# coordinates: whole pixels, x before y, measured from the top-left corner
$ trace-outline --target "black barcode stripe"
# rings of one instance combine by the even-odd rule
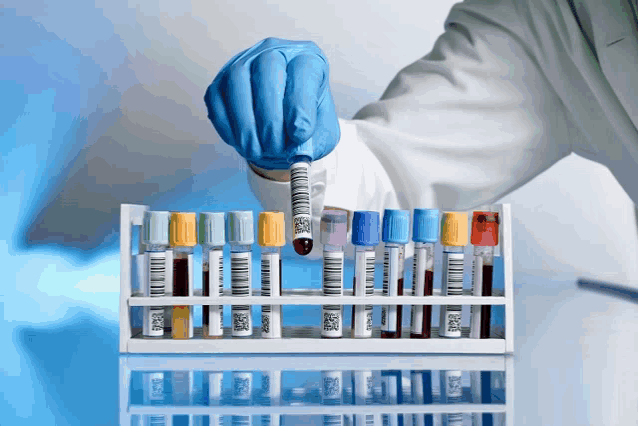
[[[413,261],[413,274],[412,293],[413,295],[417,295],[417,291],[419,283],[418,282],[418,256],[416,251],[415,250]]]
[[[263,257],[261,260],[261,271],[262,275],[261,276],[262,296],[271,296],[271,265],[269,257]]]
[[[162,426],[166,425],[166,421],[165,416],[161,415],[153,415],[149,416],[149,423],[147,423],[151,426]]]
[[[374,295],[374,280],[375,258],[374,253],[370,253],[372,254],[366,258],[366,295]]]
[[[390,254],[390,250],[386,249],[384,252],[383,277],[383,295],[389,295],[389,276]]]
[[[340,415],[324,415],[322,419],[322,424],[325,426],[331,426],[342,425],[342,416]]]
[[[324,256],[323,269],[323,296],[341,296],[343,287],[343,257],[338,257]]]
[[[250,256],[244,257],[235,257],[231,256],[231,294],[234,296],[250,296]]]
[[[310,215],[310,192],[308,172],[307,166],[303,165],[291,168],[290,172],[292,211],[293,216],[302,215]]]
[[[166,270],[166,261],[165,252],[160,253],[154,253],[149,255],[149,284],[150,286],[149,291],[151,297],[155,297],[164,296],[165,292]]]

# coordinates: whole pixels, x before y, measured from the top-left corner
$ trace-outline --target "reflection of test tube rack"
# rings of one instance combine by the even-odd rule
[[[133,418],[143,419],[152,416],[163,416],[167,425],[172,425],[172,416],[190,416],[192,425],[205,416],[209,417],[211,425],[223,424],[222,418],[228,416],[233,424],[242,424],[256,416],[270,420],[272,425],[278,424],[284,416],[319,416],[345,424],[344,419],[353,418],[349,424],[381,426],[384,414],[390,419],[403,417],[405,425],[434,425],[432,419],[442,418],[449,423],[450,414],[460,414],[466,418],[476,418],[485,413],[491,414],[495,425],[514,426],[513,409],[513,358],[509,356],[490,355],[476,356],[364,356],[337,356],[295,357],[288,356],[256,357],[149,357],[121,356],[120,361],[120,425],[143,424]],[[161,387],[155,387],[156,394],[146,393],[141,404],[131,403],[131,377],[134,372],[150,379],[157,371],[172,372],[165,377],[173,379],[178,372],[179,385],[188,396],[178,400],[162,399],[158,393]],[[320,384],[310,383],[321,395],[322,405],[310,400],[313,389],[285,388],[280,376],[287,372],[313,372],[321,374]],[[208,404],[194,404],[193,373],[201,370],[208,379]],[[434,374],[438,371],[441,377],[458,377],[458,371],[472,380],[469,386],[454,380],[440,386],[438,392],[432,384]],[[261,396],[269,401],[264,404],[253,397],[254,373],[245,371],[247,365],[262,374]],[[304,396],[293,404],[283,400],[282,395],[302,389]],[[479,372],[485,380],[481,385],[482,394],[477,396],[472,377],[473,372]],[[231,380],[231,393],[225,396],[222,391],[222,380],[224,376]],[[375,384],[384,382],[386,389],[375,394]],[[471,395],[471,399],[458,401],[459,390],[462,395]],[[163,380],[164,389],[175,388],[174,382],[169,385]],[[352,394],[352,403],[343,401],[343,397]],[[351,376],[352,380],[349,385],[342,380]],[[404,405],[396,405],[402,397],[405,401]],[[407,383],[399,387],[399,380]],[[473,426],[482,425],[473,420]],[[386,374],[393,370],[392,377]]]
[[[144,282],[145,267],[135,269],[135,265],[146,265],[146,248],[142,241],[131,241],[134,227],[141,226],[147,206],[123,204],[121,208],[121,235],[120,248],[121,264],[120,313],[120,353],[213,353],[258,354],[307,353],[318,354],[351,353],[452,354],[497,354],[514,353],[514,319],[511,226],[511,210],[508,204],[496,205],[501,219],[499,243],[499,265],[494,266],[496,280],[503,279],[504,289],[494,289],[491,296],[474,296],[467,279],[460,295],[446,296],[441,294],[441,289],[435,287],[431,296],[414,296],[409,290],[400,296],[384,296],[380,288],[375,289],[372,295],[354,296],[351,287],[346,285],[341,296],[327,298],[321,289],[309,289],[305,288],[283,289],[282,294],[277,296],[266,296],[256,287],[248,297],[231,297],[231,288],[224,288],[222,297],[204,295],[197,287],[191,296],[177,297],[173,295],[173,283],[168,281],[172,275],[167,269],[165,297],[146,297],[133,283]],[[440,337],[438,328],[433,327],[429,339],[410,339],[410,327],[402,328],[402,338],[393,339],[392,344],[380,338],[381,330],[376,326],[372,331],[371,338],[361,339],[352,338],[351,330],[344,327],[341,339],[322,339],[320,321],[314,326],[297,327],[284,325],[282,332],[285,345],[278,339],[263,339],[259,331],[242,339],[231,338],[231,331],[226,323],[221,339],[203,339],[202,327],[195,327],[193,338],[178,340],[171,339],[167,329],[163,337],[144,339],[141,326],[136,325],[132,317],[135,310],[145,306],[167,306],[165,317],[169,316],[173,306],[266,305],[306,305],[321,306],[327,303],[337,306],[357,306],[374,305],[380,310],[383,305],[401,305],[408,309],[412,306],[481,306],[504,307],[503,327],[496,324],[491,328],[490,339],[471,339],[468,327],[462,326],[461,338],[449,339]],[[466,246],[466,258],[472,254],[472,246]],[[167,266],[171,253],[170,249],[167,253]],[[442,248],[438,244],[435,249],[438,253]],[[138,254],[131,254],[136,246]]]

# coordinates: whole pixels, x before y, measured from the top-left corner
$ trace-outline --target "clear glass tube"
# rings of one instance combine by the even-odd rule
[[[494,246],[475,246],[472,270],[472,296],[492,296]],[[471,305],[470,330],[470,337],[484,339],[490,337],[491,305]]]
[[[386,243],[384,253],[383,296],[403,296],[404,274],[404,255],[405,245],[394,243]],[[402,317],[403,305],[385,305],[382,309],[382,319],[381,338],[400,338],[402,329]]]
[[[313,242],[311,216],[310,181],[310,164],[311,158],[307,156],[297,156],[292,159],[292,164],[290,168],[290,178],[293,230],[293,246],[296,252],[301,255],[306,255],[310,253],[313,247]]]
[[[250,245],[239,245],[233,244],[231,247],[231,295],[234,297],[247,297],[251,296],[252,271],[252,251]],[[253,332],[252,313],[252,305],[233,305],[231,310],[232,316],[232,337],[251,337]]]
[[[193,295],[193,247],[185,247],[179,246],[173,248],[173,297],[187,297]],[[172,321],[172,339],[187,339],[193,337],[193,308],[190,304],[183,306],[173,306]]]
[[[262,296],[282,296],[282,274],[281,247],[264,246],[261,250],[261,291]],[[262,305],[262,338],[282,338],[282,305]]]
[[[204,297],[223,297],[223,246],[216,246],[204,245],[202,252],[203,259],[202,260],[202,283]],[[223,335],[223,305],[204,305],[202,313],[203,333],[204,338],[220,339]]]
[[[442,287],[441,296],[458,296],[462,295],[463,287],[464,263],[464,246],[443,246],[443,266]],[[461,338],[462,305],[441,305],[440,322],[439,334],[441,337],[456,338]]]
[[[144,297],[164,297],[166,293],[166,282],[167,276],[166,265],[166,253],[169,245],[153,245],[146,245],[147,279],[144,289]],[[164,335],[164,317],[165,307],[161,306],[145,306],[143,309],[143,336],[146,338],[162,338]]]
[[[416,296],[429,296],[433,294],[434,258],[434,243],[430,243],[416,242],[413,263],[413,273],[412,294]],[[411,311],[411,338],[431,338],[431,325],[432,305],[413,305]]]
[[[374,292],[375,246],[363,246],[355,245],[355,273],[353,281],[353,290],[354,296],[372,296]],[[373,305],[354,305],[352,311],[352,338],[370,338],[372,334]]]
[[[344,256],[344,246],[338,246],[325,244],[323,251],[323,277],[322,287],[323,295],[327,297],[339,297],[343,295],[343,278]],[[343,305],[322,305],[322,329],[321,336],[324,338],[341,338],[343,335]]]

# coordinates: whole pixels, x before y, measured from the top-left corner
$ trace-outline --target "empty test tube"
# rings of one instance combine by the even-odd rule
[[[199,241],[202,246],[202,278],[203,296],[215,298],[223,296],[223,247],[225,243],[225,213],[217,212],[215,213],[201,213],[199,220]],[[203,338],[221,338],[223,334],[223,305],[204,305],[202,314],[203,332]]]
[[[180,297],[193,296],[193,247],[197,244],[196,225],[196,217],[195,213],[172,213],[170,223],[170,244],[173,249],[174,254],[173,267],[173,296]],[[193,337],[193,306],[189,305],[185,306],[174,306],[172,317],[172,337],[175,339],[187,339]]]
[[[497,212],[477,212],[473,213],[471,237],[471,242],[474,246],[474,254],[472,274],[472,294],[475,296],[492,296],[494,247],[498,245],[498,229],[499,217]],[[484,339],[490,337],[491,305],[471,305],[471,314],[470,337]]]
[[[352,243],[355,247],[355,273],[353,281],[353,292],[354,296],[373,296],[374,290],[375,248],[378,244],[380,235],[379,222],[379,213],[375,211],[355,211],[353,215],[352,230]],[[352,311],[352,338],[370,338],[372,335],[372,329],[373,309],[372,305],[354,305]]]
[[[385,244],[384,255],[383,296],[402,296],[404,282],[405,246],[408,242],[409,236],[409,212],[405,210],[401,210],[385,209],[383,219],[383,226],[382,239]],[[381,338],[400,338],[402,329],[402,317],[403,305],[388,305],[382,307],[382,319]]]
[[[143,289],[145,297],[164,297],[165,291],[167,273],[166,268],[166,252],[169,246],[169,231],[170,213],[167,211],[146,211],[144,214],[143,227],[143,241],[146,247],[147,272],[147,281]],[[164,334],[164,314],[165,308],[162,306],[145,306],[143,309],[143,336],[150,338],[161,338]]]
[[[329,297],[342,297],[343,291],[344,247],[347,241],[347,212],[340,210],[324,210],[321,219],[321,242],[323,246],[323,295]],[[322,326],[321,337],[326,338],[341,338],[343,334],[342,330],[343,322],[343,305],[322,305]]]
[[[231,295],[234,297],[249,297],[251,294],[252,272],[252,248],[251,246],[254,242],[254,236],[253,215],[252,211],[230,211],[227,217],[227,238],[231,251]],[[231,313],[232,315],[232,337],[249,337],[253,334],[252,311],[252,305],[232,305]]]
[[[467,213],[447,212],[443,214],[441,243],[443,246],[443,270],[441,295],[446,296],[458,296],[462,295],[463,287],[464,265],[464,249],[468,242]],[[441,305],[439,334],[441,337],[456,338],[461,338],[462,305]]]
[[[282,296],[282,271],[281,248],[285,243],[284,212],[262,212],[259,217],[258,238],[259,245],[262,247],[261,258],[261,296]],[[261,334],[263,338],[282,338],[282,305],[262,305],[262,332]]]
[[[290,171],[291,204],[292,210],[293,242],[293,246],[296,252],[301,255],[306,255],[310,253],[313,247],[313,241],[311,219],[310,176],[310,165],[312,157],[312,139],[311,139],[295,147],[293,154],[288,158],[291,164]]]
[[[439,225],[439,210],[435,209],[415,209],[413,221],[413,240],[415,243],[415,248],[413,262],[413,273],[412,294],[415,296],[429,296],[433,294],[434,258],[434,244],[438,241]],[[411,313],[411,338],[431,338],[431,319],[432,305],[413,305]]]

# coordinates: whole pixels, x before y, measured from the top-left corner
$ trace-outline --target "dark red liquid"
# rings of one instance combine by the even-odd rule
[[[188,280],[188,259],[174,259],[173,272],[173,296],[188,296],[189,283]]]
[[[210,296],[210,271],[203,271],[203,296]],[[210,326],[209,311],[209,305],[203,305],[203,316],[202,314],[203,321],[203,327],[208,330]]]
[[[423,315],[422,330],[421,334],[417,333],[411,333],[411,338],[431,338],[431,319],[432,305],[423,305]],[[429,296],[433,294],[433,271],[426,271],[425,275],[424,284],[424,295]]]
[[[392,331],[381,331],[381,338],[401,338],[402,324],[402,317],[403,305],[396,305],[397,310],[396,331],[390,332]],[[401,277],[398,281],[398,295],[401,296],[403,295],[403,287],[404,279]]]
[[[305,256],[306,255],[310,253],[313,247],[313,240],[308,238],[298,238],[293,241],[293,246],[297,254]]]
[[[486,338],[490,338],[491,307],[490,305],[482,305],[481,308],[480,337],[482,339]],[[483,265],[482,270],[483,283],[482,292],[482,296],[492,296],[493,272],[493,265]]]

